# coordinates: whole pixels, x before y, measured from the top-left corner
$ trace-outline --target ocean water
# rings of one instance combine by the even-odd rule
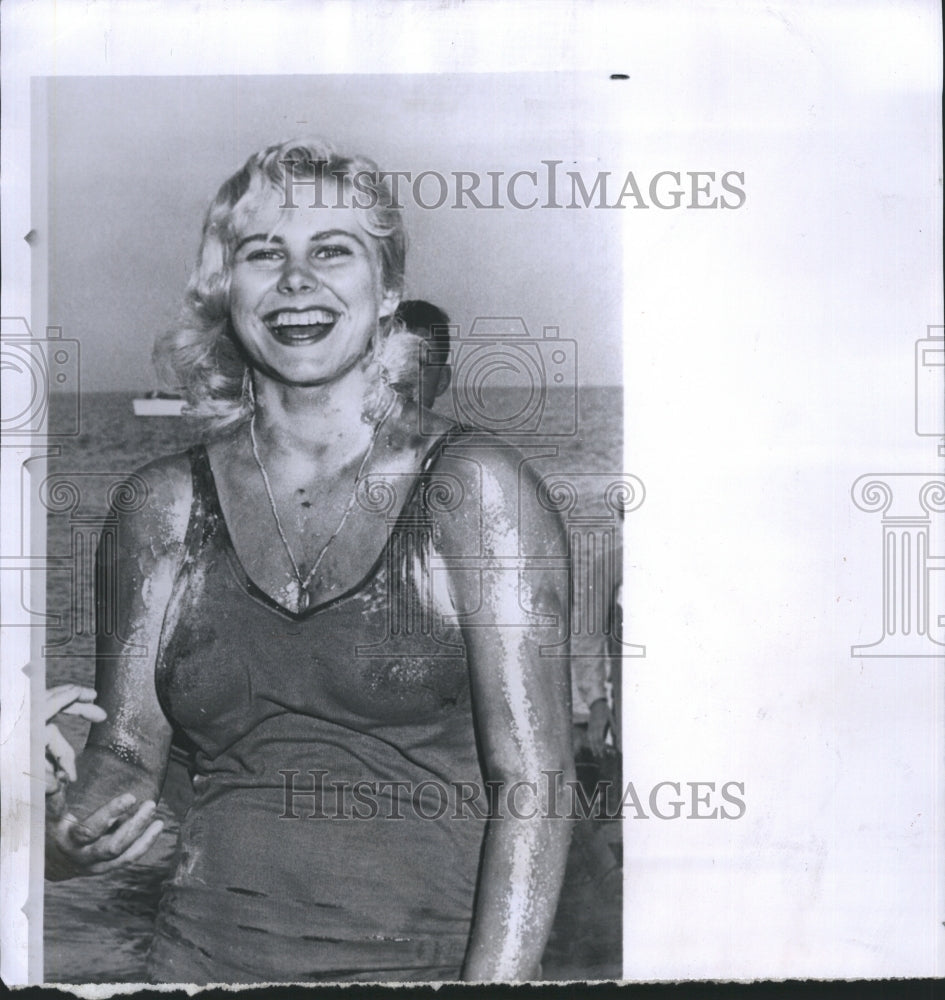
[[[45,479],[37,483],[34,501],[47,508],[47,554],[61,559],[61,567],[47,572],[47,613],[56,617],[47,625],[47,685],[71,682],[94,685],[91,558],[101,523],[109,504],[109,490],[135,469],[154,458],[182,450],[203,437],[200,427],[182,418],[135,418],[129,393],[100,393],[81,396],[53,395],[50,405],[50,432],[78,431],[57,439],[58,454],[49,455]],[[156,845],[141,862],[106,876],[46,884],[44,929],[46,982],[143,982],[145,958],[158,899],[175,850],[178,824],[168,803],[174,791],[167,789],[157,812],[166,825]],[[572,851],[564,893],[544,964],[546,976],[565,979],[607,978],[620,975],[620,919],[619,822],[585,836]],[[621,472],[622,397],[620,388],[582,387],[576,396],[550,391],[540,420],[531,413],[533,436],[515,438],[527,454],[533,446],[558,453],[534,460],[540,474],[572,475],[578,503],[588,510],[600,508],[602,485]],[[519,390],[493,390],[492,411],[502,416],[525,412]],[[77,749],[83,744],[88,727],[83,721],[63,716],[59,726]],[[551,438],[541,435],[542,427],[573,432]],[[604,857],[614,860],[610,867],[599,859],[602,844]]]

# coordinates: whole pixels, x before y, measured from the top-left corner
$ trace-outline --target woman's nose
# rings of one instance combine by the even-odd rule
[[[318,286],[319,282],[317,275],[308,262],[295,260],[287,260],[280,274],[278,286],[280,291],[290,294],[295,294],[313,290]]]

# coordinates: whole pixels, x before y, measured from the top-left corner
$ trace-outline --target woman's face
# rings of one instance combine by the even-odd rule
[[[230,314],[236,336],[257,369],[287,384],[318,385],[333,381],[350,370],[365,353],[381,317],[392,314],[399,296],[383,289],[379,255],[373,239],[361,226],[358,210],[350,206],[280,208],[284,193],[273,189],[252,209],[238,232],[230,283]]]

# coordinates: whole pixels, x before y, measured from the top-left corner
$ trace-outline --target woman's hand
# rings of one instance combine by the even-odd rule
[[[101,874],[128,864],[143,856],[152,845],[163,828],[163,821],[152,819],[155,808],[155,801],[146,801],[136,808],[136,796],[126,793],[112,799],[81,822],[70,812],[51,817],[47,809],[46,838],[46,878],[56,881],[79,876]]]
[[[45,734],[45,787],[47,796],[61,793],[64,781],[76,781],[75,750],[51,720],[60,713],[79,716],[93,722],[103,722],[107,716],[102,708],[94,704],[96,693],[94,689],[66,683],[47,690],[46,695],[45,718],[46,723]]]
[[[157,804],[151,798],[136,807],[137,797],[129,792],[115,796],[80,821],[67,806],[65,786],[78,779],[74,751],[55,726],[47,726],[47,770],[45,872],[47,879],[57,881],[79,876],[101,874],[135,861],[147,852],[163,828],[163,821],[152,819]],[[72,714],[79,714],[96,722],[103,722],[107,714],[99,707],[88,703],[87,694],[96,695],[92,689],[77,688],[86,699],[72,705]],[[75,685],[49,691],[47,703],[47,718],[52,717]],[[59,739],[50,741],[49,729],[54,730]],[[50,791],[50,770],[53,783]]]
[[[162,821],[149,822],[156,806],[153,801],[146,802],[134,811],[135,796],[127,793],[115,797],[80,823],[72,813],[65,811],[64,785],[77,779],[75,751],[51,719],[62,713],[76,715],[96,723],[102,722],[108,717],[104,709],[94,703],[96,690],[67,683],[47,690],[45,711],[46,727],[46,877],[55,880],[81,875],[99,874],[134,861],[147,851],[163,827]]]

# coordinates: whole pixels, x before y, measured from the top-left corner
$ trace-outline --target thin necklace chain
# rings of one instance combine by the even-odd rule
[[[318,552],[311,568],[304,578],[293,554],[277,509],[269,477],[259,453],[255,432],[255,410],[250,421],[250,435],[253,456],[261,475],[270,507],[280,539],[290,563],[299,588],[298,601],[299,609],[303,610],[308,606],[309,598],[307,588],[327,552],[330,545],[341,531],[354,505],[359,480],[374,449],[379,432],[393,408],[396,397],[375,426],[369,445],[362,459],[356,474],[354,486],[338,525]]]

